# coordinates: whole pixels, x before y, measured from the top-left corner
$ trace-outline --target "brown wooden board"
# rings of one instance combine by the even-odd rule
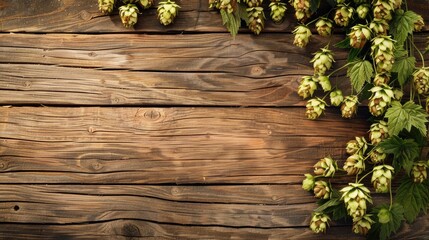
[[[180,184],[201,183],[300,183],[303,176],[319,158],[329,154],[336,158],[344,157],[345,142],[359,135],[365,135],[368,128],[364,120],[365,116],[354,120],[342,120],[336,111],[328,111],[325,117],[318,121],[305,120],[303,108],[272,109],[266,108],[65,108],[12,107],[0,109],[0,183],[176,183]]]
[[[179,32],[226,32],[226,30],[222,25],[221,15],[215,11],[208,10],[208,0],[178,0],[182,7],[179,16],[173,25],[167,27],[163,27],[156,18],[156,12],[154,8],[149,11],[144,12],[134,29],[127,29],[123,27],[117,13],[115,13],[111,16],[105,16],[98,11],[97,0],[87,0],[83,1],[77,0],[44,0],[42,5],[36,1],[14,0],[2,0],[0,3],[0,32],[77,32],[81,33],[108,32],[166,32],[170,31]],[[292,7],[288,4],[287,19],[281,24],[274,24],[269,18],[269,12],[266,12],[267,21],[264,32],[291,32],[296,24],[292,16],[293,12]],[[409,2],[409,8],[420,14],[429,22],[429,5],[426,0],[414,0]],[[429,29],[427,24],[425,30]]]
[[[47,35],[29,34],[1,35],[0,50],[0,104],[97,105],[140,105],[247,106],[302,106],[306,103],[297,95],[296,90],[302,76],[314,74],[310,62],[312,54],[327,43],[327,39],[316,36],[308,49],[302,49],[292,45],[293,36],[289,34],[265,34],[263,38],[249,35],[240,35],[234,40],[226,34],[156,35],[145,35],[129,34],[119,41],[117,34],[89,35],[51,34]],[[331,78],[333,84],[349,93],[349,83],[343,72]],[[346,51],[336,51],[334,68],[344,66],[347,55]],[[418,47],[423,49],[426,42],[426,35],[419,35],[414,38]],[[333,41],[339,41],[340,37],[335,37]],[[425,58],[429,62],[429,54]]]

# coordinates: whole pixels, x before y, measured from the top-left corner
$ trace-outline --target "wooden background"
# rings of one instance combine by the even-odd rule
[[[0,0],[0,106],[0,173],[0,239],[305,239],[361,239],[352,233],[348,224],[334,223],[326,235],[315,235],[308,229],[309,217],[316,204],[313,196],[300,188],[303,176],[319,158],[329,154],[336,159],[345,159],[344,144],[356,135],[365,135],[368,128],[365,115],[352,121],[339,118],[338,109],[329,109],[322,119],[313,122],[305,119],[305,103],[295,93],[301,76],[313,73],[309,62],[312,52],[325,45],[327,40],[316,36],[306,50],[292,46],[294,22],[287,20],[278,26],[269,21],[261,37],[253,36],[245,30],[234,39],[224,30],[219,13],[208,10],[207,0],[182,0],[180,15],[173,26],[163,27],[156,21],[154,9],[144,13],[134,30],[123,29],[117,15],[104,16],[98,12],[96,0]],[[422,216],[414,225],[402,227],[395,239],[425,239],[429,234],[429,216]],[[429,3],[425,0],[410,1],[410,8],[423,15],[429,23]],[[422,48],[429,33],[427,24],[424,32],[416,35],[417,45]],[[347,91],[347,81],[342,72],[333,81]],[[336,54],[336,67],[345,64],[346,52]]]

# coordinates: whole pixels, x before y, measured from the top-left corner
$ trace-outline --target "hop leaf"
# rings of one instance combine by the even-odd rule
[[[419,15],[412,11],[408,11],[404,12],[403,10],[397,10],[395,16],[392,20],[390,30],[391,28],[391,33],[399,46],[402,46],[407,38],[409,34],[413,33],[414,25],[418,20],[419,22]]]
[[[406,139],[404,140],[396,136],[394,136],[380,143],[378,146],[384,149],[384,153],[393,154],[394,160],[393,164],[396,170],[403,167],[408,174],[412,170],[414,160],[419,157],[419,147],[417,143],[412,139]]]
[[[421,211],[426,211],[429,204],[429,186],[428,181],[421,183],[414,183],[412,179],[406,176],[402,181],[400,186],[398,187],[397,192],[395,199],[399,203],[404,207],[404,216],[409,223],[413,222]]]
[[[388,120],[388,125],[389,133],[391,136],[399,134],[404,129],[410,132],[412,127],[414,127],[419,130],[421,134],[425,136],[427,132],[426,123],[428,122],[427,118],[427,114],[423,108],[415,103],[411,101],[408,102],[403,105],[397,101],[393,101],[391,107],[387,111],[385,116]]]
[[[392,68],[392,72],[396,72],[398,75],[398,80],[402,87],[403,86],[404,86],[407,81],[412,74],[415,67],[416,60],[415,57],[402,57],[398,58],[395,58],[395,61]]]
[[[356,92],[359,92],[362,88],[365,82],[371,82],[371,79],[374,73],[374,70],[372,65],[369,61],[365,60],[358,60],[357,62],[350,67],[349,67],[347,72],[347,76],[350,77],[351,82]]]
[[[373,209],[374,218],[375,222],[374,226],[371,228],[370,232],[369,239],[386,240],[391,234],[396,232],[400,228],[401,224],[404,219],[404,211],[403,206],[395,202],[390,209],[388,205],[382,205],[377,207]],[[384,223],[380,223],[379,214],[383,216],[380,216],[387,219],[381,219],[384,222],[383,220],[388,220],[388,222]]]

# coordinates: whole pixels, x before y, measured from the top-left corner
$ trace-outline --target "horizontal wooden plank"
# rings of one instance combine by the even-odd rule
[[[208,6],[208,0],[178,0],[182,7],[179,16],[172,26],[164,27],[157,21],[155,8],[144,12],[134,30],[127,29],[123,27],[117,13],[110,16],[104,16],[98,11],[97,0],[80,1],[76,0],[45,0],[42,5],[40,2],[34,2],[11,0],[3,0],[0,4],[0,31],[3,32],[129,32],[133,31],[142,32],[164,32],[168,31],[183,32],[225,32],[226,30],[222,25],[220,14],[215,11],[209,11]],[[293,14],[292,7],[288,6],[287,17],[283,23],[279,24],[275,24],[270,20],[266,20],[265,32],[290,32],[296,24],[292,16]],[[429,6],[426,0],[413,0],[408,3],[409,8],[420,14],[429,22],[429,15],[425,13],[429,12]],[[269,12],[265,14],[269,19]]]
[[[199,183],[298,183],[302,181],[302,175],[310,170],[316,160],[329,154],[336,158],[345,157],[344,144],[356,135],[365,135],[368,127],[364,120],[366,116],[353,120],[342,120],[336,111],[328,111],[325,117],[318,121],[305,120],[303,108],[286,108],[280,109],[260,108],[73,108],[14,107],[0,109],[0,183],[176,183],[180,184]]]
[[[305,49],[301,49],[292,45],[293,37],[289,34],[268,34],[261,38],[257,38],[247,35],[240,35],[234,41],[226,34],[160,35],[126,35],[125,39],[117,41],[118,36],[114,34],[102,35],[81,35],[59,34],[40,35],[26,34],[3,35],[0,44],[0,94],[0,104],[95,105],[171,105],[252,106],[302,106],[306,103],[297,95],[296,90],[302,76],[313,74],[312,67],[309,63],[313,52],[326,44],[326,39],[316,37],[312,45]],[[349,84],[343,73],[331,78],[333,84],[348,92]],[[347,53],[343,51],[336,51],[336,67],[344,66]],[[423,48],[426,42],[426,35],[415,36],[417,46]],[[428,62],[429,55],[425,55]]]

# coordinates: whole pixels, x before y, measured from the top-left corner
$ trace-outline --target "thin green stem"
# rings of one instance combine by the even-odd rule
[[[422,62],[422,66],[424,69],[425,65],[425,62],[424,57],[422,53],[417,47],[414,42],[415,41],[410,40],[412,41],[410,41],[415,50],[417,50],[417,51],[420,56]]]
[[[373,169],[367,173],[361,178],[360,177],[359,181],[356,182],[359,183],[364,179],[370,174],[374,171]]]
[[[392,191],[391,180],[389,180],[390,182],[389,183],[389,187],[390,201],[390,205],[389,209],[390,211],[393,205],[393,196]]]
[[[327,76],[329,77],[338,72],[339,71],[340,71],[345,68],[352,64],[352,62],[350,62],[341,67],[336,69],[333,71],[328,75]]]

